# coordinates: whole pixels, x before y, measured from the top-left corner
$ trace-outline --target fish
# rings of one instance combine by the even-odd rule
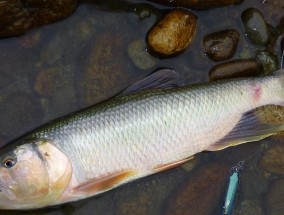
[[[74,113],[43,126],[4,146],[0,151],[0,208],[14,210],[34,209],[76,201],[105,192],[124,184],[177,166],[192,159],[194,155],[203,151],[214,151],[241,144],[260,140],[284,130],[284,125],[280,123],[268,123],[261,121],[256,108],[267,105],[284,105],[284,70],[280,70],[269,76],[215,81],[203,84],[176,86],[165,84],[165,89],[153,85],[158,82],[160,86],[171,78],[160,78],[161,75],[154,74],[156,81],[146,78],[146,83],[137,84],[147,86],[141,91],[137,90],[138,86],[121,95],[102,103]],[[168,73],[164,71],[159,74]]]

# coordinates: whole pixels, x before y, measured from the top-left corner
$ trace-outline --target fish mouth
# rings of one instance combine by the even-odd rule
[[[16,196],[14,192],[13,192],[11,188],[3,186],[0,185],[0,195],[6,195],[4,196],[10,200],[16,200]]]

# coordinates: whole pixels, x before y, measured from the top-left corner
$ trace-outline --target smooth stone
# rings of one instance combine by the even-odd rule
[[[258,10],[254,8],[249,8],[244,11],[241,16],[243,24],[245,28],[245,32],[250,41],[255,44],[260,45],[265,45],[269,42],[270,36],[270,34],[262,13]]]
[[[186,176],[186,172],[179,168],[175,168],[175,169],[150,176],[136,181],[119,188],[115,192],[114,199],[115,209],[116,215],[142,215],[159,214],[162,206],[167,196],[171,194],[172,190],[179,185]]]
[[[261,64],[265,75],[269,75],[278,70],[277,60],[276,56],[273,55],[267,52],[263,51],[258,51],[255,56],[255,59]]]
[[[233,29],[227,29],[229,30],[218,31],[220,32],[215,32],[204,37],[203,41],[203,45],[206,55],[210,58],[215,61],[219,61],[226,60],[234,56],[238,43],[240,35],[238,31]]]
[[[2,0],[0,6],[0,24],[1,28],[0,31],[0,37],[4,37],[9,36],[18,35],[22,34],[31,29],[48,23],[52,23],[60,20],[70,15],[74,11],[77,6],[78,0],[47,0],[43,1],[33,0],[26,1],[22,0],[16,0],[12,1],[8,0]]]
[[[146,48],[146,44],[144,40],[137,40],[130,42],[128,45],[128,53],[129,57],[136,67],[142,70],[147,70],[152,68],[158,63],[159,59],[154,57],[148,53]]]
[[[75,91],[74,86],[74,80],[75,68],[71,66],[59,66],[39,71],[35,79],[34,86],[34,90],[39,96],[44,115],[44,121],[49,121],[56,118],[64,115],[67,113],[74,112],[77,108],[77,100]]]
[[[234,215],[262,215],[264,214],[263,211],[261,203],[262,202],[256,199],[250,199],[248,200],[244,200],[238,205],[237,206],[234,211]]]
[[[261,71],[261,68],[259,64],[256,60],[250,59],[244,59],[242,60],[235,60],[219,64],[211,68],[209,72],[209,77],[210,81],[212,81],[222,79],[226,79],[238,77],[249,77],[256,76],[260,75]]]
[[[176,9],[170,12],[157,23],[150,31],[147,37],[147,43],[151,51],[152,51],[163,56],[170,56],[175,55],[185,50],[191,43],[195,37],[197,21],[197,17],[188,11],[186,10]]]
[[[274,123],[283,124],[284,122],[284,108],[283,106],[271,105],[267,105],[259,108],[258,108],[257,112],[258,112],[257,114],[262,122],[269,123]],[[282,141],[284,136],[284,131],[282,131],[271,137],[269,138],[275,140]]]
[[[82,71],[78,80],[78,84],[81,89],[79,92],[79,99],[81,104],[88,106],[105,100],[114,96],[130,85],[133,80],[131,74],[124,72],[133,70],[131,62],[127,62],[127,56],[122,55],[120,50],[125,50],[125,46],[124,42],[122,35],[114,35],[109,32],[102,32],[98,37],[94,38],[89,45],[89,49],[87,53],[84,67]]]
[[[278,144],[280,145],[275,145],[265,151],[261,158],[260,157],[259,165],[261,168],[269,172],[279,174],[284,174],[284,155],[283,157],[284,151],[284,145],[282,144]]]

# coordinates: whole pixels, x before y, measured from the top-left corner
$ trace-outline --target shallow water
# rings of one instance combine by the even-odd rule
[[[4,145],[15,138],[39,126],[56,118],[110,98],[134,82],[146,76],[159,67],[165,67],[174,68],[180,75],[180,82],[188,84],[204,82],[208,81],[208,71],[215,63],[204,55],[202,47],[202,39],[205,35],[215,31],[231,28],[237,29],[241,35],[237,51],[233,59],[254,57],[254,51],[264,49],[250,43],[246,37],[240,19],[241,14],[246,8],[255,7],[262,11],[271,25],[276,27],[280,20],[278,15],[267,13],[267,6],[260,1],[248,0],[242,4],[203,11],[192,11],[198,18],[198,27],[195,39],[189,48],[184,52],[176,57],[165,59],[157,58],[155,66],[147,70],[138,69],[129,58],[127,52],[127,45],[134,40],[145,40],[147,33],[156,20],[154,14],[140,22],[134,12],[138,4],[147,4],[159,18],[171,8],[143,1],[120,2],[107,0],[81,4],[73,15],[62,21],[33,30],[20,37],[0,39],[0,121],[0,143]],[[259,207],[266,208],[262,201],[263,197],[269,186],[271,180],[277,178],[277,175],[268,175],[258,167],[257,163],[262,151],[269,145],[279,143],[270,139],[258,143],[248,144],[213,153],[202,153],[196,156],[192,171],[187,170],[189,165],[181,167],[142,179],[120,187],[114,190],[98,196],[74,203],[47,209],[25,212],[14,212],[0,211],[0,214],[139,214],[165,214],[168,207],[174,200],[182,184],[198,173],[198,169],[211,163],[219,163],[226,164],[229,169],[239,161],[248,159],[256,151],[260,151],[246,162],[241,180],[240,194],[237,201],[237,207],[243,200],[252,199],[260,202]],[[210,214],[219,214],[222,208],[223,197],[219,197],[211,208]],[[183,214],[192,214],[189,210]],[[245,189],[248,184],[252,189]],[[229,177],[229,170],[228,175],[224,175],[225,179]],[[278,47],[275,53],[279,54]]]

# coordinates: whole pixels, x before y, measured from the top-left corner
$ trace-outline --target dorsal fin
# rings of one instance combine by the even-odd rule
[[[134,83],[134,84],[127,88],[119,94],[119,96],[123,96],[138,92],[140,91],[152,89],[167,89],[172,88],[178,86],[178,82],[179,76],[177,72],[172,69],[168,69],[164,68],[166,69],[161,69],[153,73],[141,80]]]

